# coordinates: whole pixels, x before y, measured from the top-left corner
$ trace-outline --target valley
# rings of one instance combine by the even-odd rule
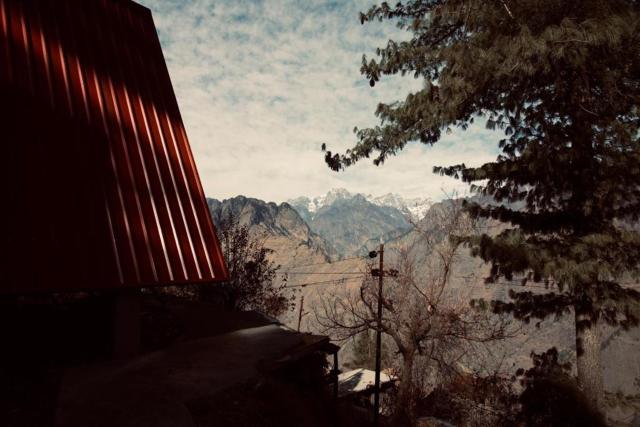
[[[378,248],[381,237],[385,243],[385,258],[387,265],[393,265],[398,247],[412,247],[418,257],[426,255],[421,252],[421,241],[426,235],[437,236],[440,231],[435,225],[447,203],[458,203],[449,201],[428,204],[428,208],[420,207],[420,217],[413,216],[405,201],[398,197],[370,197],[341,190],[333,190],[324,196],[311,199],[302,197],[279,204],[266,202],[258,199],[239,196],[222,201],[208,198],[209,208],[216,226],[223,216],[231,212],[272,250],[271,259],[279,267],[278,283],[285,283],[296,302],[294,309],[286,313],[280,320],[292,328],[297,328],[301,300],[305,298],[300,330],[316,333],[326,333],[315,318],[323,303],[357,292],[371,268],[367,253]],[[491,346],[492,361],[483,361],[486,367],[509,374],[519,367],[530,366],[530,353],[543,351],[555,345],[565,360],[571,361],[575,356],[575,335],[572,316],[566,316],[558,320],[548,319],[538,324],[524,325],[511,339]],[[485,285],[484,279],[488,273],[488,266],[463,248],[458,254],[448,288],[448,298],[466,305],[470,299],[509,301],[509,290],[523,290],[518,280]],[[606,386],[608,390],[629,393],[635,390],[634,379],[640,376],[640,360],[629,356],[640,351],[640,331],[633,329],[628,332],[608,329],[603,332],[605,339],[602,347]],[[342,363],[349,365],[352,359],[352,341],[344,342],[341,352]],[[480,223],[482,231],[495,234],[504,226],[496,222]],[[418,262],[418,274],[426,274],[427,265]],[[538,286],[526,289],[536,293],[549,292]]]

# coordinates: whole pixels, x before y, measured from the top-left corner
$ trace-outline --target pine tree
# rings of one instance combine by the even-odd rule
[[[468,239],[472,252],[492,265],[490,281],[519,275],[524,281],[543,281],[552,289],[547,295],[513,291],[511,302],[494,304],[495,311],[510,312],[523,321],[571,313],[575,314],[578,382],[595,408],[602,404],[603,386],[599,354],[599,325],[604,322],[626,328],[638,325],[639,292],[619,284],[625,275],[638,273],[640,254],[640,234],[634,225],[640,214],[640,2],[636,0],[412,0],[392,6],[384,3],[361,14],[361,22],[391,20],[411,34],[410,41],[391,42],[377,50],[378,59],[363,58],[361,71],[373,87],[384,75],[409,74],[425,81],[422,89],[393,104],[380,104],[375,112],[381,123],[373,128],[356,130],[357,144],[343,154],[325,151],[326,164],[338,171],[372,155],[377,166],[412,142],[435,144],[443,132],[455,127],[465,129],[476,119],[485,119],[487,128],[502,131],[497,160],[478,167],[452,166],[435,168],[434,172],[458,178],[472,185],[472,190],[493,197],[498,204],[491,206],[468,203],[468,210],[476,217],[498,219],[509,226],[497,236],[478,236]],[[515,202],[525,205],[523,209],[511,208]]]

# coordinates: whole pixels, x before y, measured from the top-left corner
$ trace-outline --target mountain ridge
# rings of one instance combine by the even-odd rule
[[[222,219],[231,212],[238,219],[241,225],[247,225],[253,234],[265,239],[266,246],[289,246],[289,251],[282,248],[281,252],[286,253],[298,246],[306,246],[309,251],[327,261],[333,257],[335,252],[330,244],[311,230],[309,226],[289,204],[285,203],[278,204],[240,195],[232,198],[222,200],[207,198],[207,203],[215,226],[219,228]]]
[[[376,197],[359,193],[353,193],[341,188],[331,190],[324,195],[312,198],[304,196],[287,201],[309,225],[312,230],[329,242],[342,257],[360,254],[371,242],[398,237],[411,229],[413,223],[418,222],[432,203],[427,199],[405,199],[398,195],[390,193],[385,195]]]
[[[396,193],[389,193],[378,196],[374,196],[370,194],[358,193],[352,193],[343,188],[335,188],[330,190],[324,195],[314,197],[302,196],[286,201],[297,210],[305,220],[312,220],[314,215],[323,207],[331,205],[340,200],[349,199],[360,196],[364,197],[367,201],[375,205],[392,207],[397,209],[406,215],[409,220],[414,221],[420,220],[433,203],[430,198],[406,198]]]

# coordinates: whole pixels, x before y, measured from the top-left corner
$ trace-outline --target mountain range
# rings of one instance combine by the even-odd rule
[[[318,234],[333,247],[336,253],[343,257],[352,256],[365,253],[380,240],[390,240],[396,238],[410,230],[414,222],[418,221],[423,217],[431,203],[428,199],[406,199],[396,194],[388,194],[378,197],[357,193],[353,194],[344,189],[333,189],[325,195],[312,198],[301,197],[287,201],[309,225],[312,231]]]
[[[312,198],[301,197],[279,204],[242,196],[224,200],[208,199],[209,206],[215,225],[230,211],[244,224],[250,225],[256,231],[260,231],[272,240],[276,237],[290,238],[324,254],[327,259],[338,259],[366,253],[370,248],[377,245],[380,240],[388,241],[396,238],[408,232],[414,223],[423,217],[431,203],[428,199],[406,199],[396,194],[389,194],[377,197],[349,192],[343,189],[335,189],[322,196]]]
[[[390,193],[380,196],[365,195],[361,193],[352,193],[345,189],[331,189],[324,195],[311,198],[304,196],[288,200],[288,203],[295,208],[306,221],[312,220],[318,212],[324,208],[333,205],[338,201],[343,200],[349,200],[357,197],[363,198],[368,202],[377,206],[394,208],[401,212],[408,219],[412,221],[419,221],[425,214],[433,202],[427,198],[405,198],[398,194]]]
[[[274,251],[272,259],[276,264],[285,266],[292,265],[301,260],[312,260],[316,262],[326,262],[335,256],[333,249],[325,240],[312,231],[308,225],[292,207],[286,203],[278,204],[244,196],[237,196],[233,198],[220,201],[216,199],[206,199],[214,223],[218,228],[222,218],[231,213],[239,220],[240,224],[249,226],[251,232],[263,240],[266,246]]]

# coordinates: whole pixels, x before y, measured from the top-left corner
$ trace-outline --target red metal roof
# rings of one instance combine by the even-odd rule
[[[0,294],[30,291],[113,288],[223,281],[227,274],[150,11],[128,0],[0,0],[0,136],[2,143],[0,175]]]

